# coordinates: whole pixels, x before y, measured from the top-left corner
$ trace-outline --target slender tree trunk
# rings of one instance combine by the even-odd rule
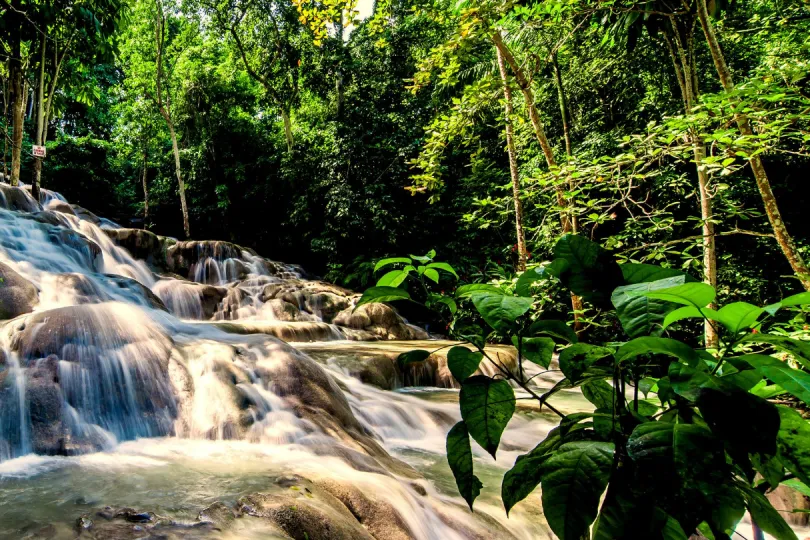
[[[19,185],[23,129],[25,100],[22,77],[21,46],[19,36],[19,29],[15,33],[15,40],[12,46],[12,56],[10,59],[10,71],[12,102],[12,163],[10,184],[14,186]]]
[[[148,228],[147,227],[147,222],[149,214],[149,201],[148,178],[148,156],[147,152],[146,147],[144,147],[143,154],[143,168],[142,179],[144,198],[144,229]]]
[[[783,220],[768,177],[760,156],[754,156],[749,159],[749,163],[762,199],[769,221],[773,229],[775,237],[782,251],[805,290],[810,290],[810,270],[796,248]],[[726,92],[731,92],[734,88],[733,78],[726,62],[709,16],[705,0],[697,0],[699,18],[707,42],[721,83]],[[736,114],[735,119],[741,133],[745,136],[753,136],[754,132],[747,117],[743,114]]]
[[[517,271],[525,271],[528,258],[523,223],[523,208],[520,196],[520,186],[518,166],[515,146],[512,119],[513,112],[512,95],[503,55],[500,50],[496,49],[498,65],[503,86],[505,105],[505,129],[513,196],[515,211],[518,262]]]
[[[4,82],[3,90],[4,106],[3,112],[4,130],[3,165],[3,179],[7,182],[9,181],[8,164],[7,160],[8,154],[8,141],[10,136],[8,132],[9,119],[8,114],[8,107],[10,99],[9,84],[8,78]]]
[[[181,166],[178,143],[173,123],[168,115],[164,112],[164,118],[168,126],[172,143],[175,165],[175,170],[178,183],[183,219],[184,232],[187,238],[191,237],[189,220],[189,216],[185,192],[185,185],[182,177]]]
[[[35,145],[44,145],[43,137],[44,115],[45,111],[44,104],[45,69],[46,49],[46,37],[41,35],[40,42],[40,58],[38,75],[37,80],[37,94],[35,103],[36,111],[36,124]],[[34,157],[34,168],[31,189],[32,196],[36,201],[40,201],[40,188],[42,164],[42,157]]]
[[[285,137],[288,151],[290,154],[293,150],[293,145],[294,143],[291,125],[291,121],[289,112],[286,108],[282,107],[281,112],[284,128]]]
[[[689,136],[692,144],[697,176],[702,227],[703,281],[715,288],[717,287],[717,262],[715,229],[711,194],[709,187],[710,179],[703,165],[706,155],[705,145],[699,134],[692,130]],[[694,22],[686,26],[686,36],[682,35],[674,17],[670,22],[673,30],[673,39],[666,38],[682,93],[686,115],[697,105],[699,93],[694,55]],[[706,348],[717,348],[719,341],[717,331],[710,321],[705,321],[704,326],[704,339]],[[717,309],[717,304],[709,304],[710,309]]]
[[[490,36],[498,52],[509,65],[524,96],[524,100],[527,108],[536,138],[541,147],[549,169],[553,170],[557,165],[550,145],[544,131],[530,83],[508,47],[503,41],[500,31],[496,31]],[[557,182],[556,189],[557,202],[560,209],[560,220],[563,234],[575,232],[567,210],[569,206],[561,185]],[[579,321],[580,315],[583,309],[582,299],[572,293],[571,300],[575,323],[577,330],[581,329]]]

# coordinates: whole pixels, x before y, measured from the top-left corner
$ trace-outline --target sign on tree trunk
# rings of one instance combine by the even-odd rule
[[[43,158],[47,157],[46,156],[46,148],[45,146],[33,145],[32,148],[32,153],[34,157]]]

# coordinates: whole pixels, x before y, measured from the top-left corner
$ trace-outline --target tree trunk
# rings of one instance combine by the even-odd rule
[[[528,258],[523,223],[523,208],[520,196],[520,186],[518,166],[514,140],[514,134],[512,122],[513,109],[512,104],[512,95],[505,64],[504,58],[500,50],[496,49],[498,65],[503,86],[505,105],[505,129],[514,204],[515,213],[518,261],[517,271],[525,271]]]
[[[45,67],[46,51],[46,37],[41,35],[40,42],[40,58],[38,75],[37,80],[37,93],[35,105],[36,109],[36,131],[34,144],[39,145],[44,145],[43,137],[44,115],[45,111],[44,104]],[[36,201],[40,202],[40,188],[42,164],[42,157],[34,157],[34,168],[31,189],[32,196]]]
[[[769,221],[773,229],[775,237],[782,251],[805,290],[810,291],[810,270],[796,248],[792,238],[785,225],[760,156],[753,156],[749,161],[757,186],[760,192]],[[706,39],[721,83],[726,92],[731,92],[734,88],[732,76],[721,49],[709,16],[705,0],[697,0],[699,18]],[[742,113],[734,115],[739,129],[744,136],[753,136],[754,132],[747,117]]]
[[[717,263],[715,229],[711,194],[709,188],[710,179],[703,165],[706,154],[705,144],[699,134],[693,131],[690,135],[698,180],[698,190],[702,225],[703,281],[716,289],[717,285]],[[685,106],[685,113],[689,114],[696,105],[699,92],[693,49],[694,20],[685,25],[686,36],[682,36],[677,21],[673,18],[671,24],[674,39],[667,40]],[[706,348],[716,348],[720,340],[715,327],[708,319],[704,324],[704,339]],[[709,304],[710,309],[717,309],[717,304]]]
[[[149,214],[149,204],[148,175],[148,155],[146,150],[144,147],[143,156],[143,170],[142,179],[144,198],[144,229],[147,229],[147,221]]]
[[[500,31],[496,31],[490,36],[498,52],[509,65],[523,94],[535,135],[541,147],[549,169],[553,170],[557,165],[550,145],[546,136],[536,107],[534,95],[529,82],[508,47],[503,41]],[[571,220],[567,212],[568,206],[562,186],[558,182],[556,186],[557,203],[560,208],[560,220],[563,234],[574,232]],[[579,317],[583,309],[582,299],[572,293],[571,298],[572,308],[574,312],[575,326],[580,331]]]
[[[22,66],[19,33],[19,29],[15,33],[15,40],[12,46],[12,55],[9,61],[11,85],[12,103],[12,163],[10,184],[13,186],[19,185],[24,116],[24,104],[25,100],[22,77]]]
[[[339,49],[337,70],[335,83],[337,108],[336,109],[336,115],[339,120],[343,114],[344,98],[344,77],[342,69],[344,42],[344,29],[343,14],[341,10],[340,18],[336,24],[336,36],[338,40],[338,49]]]
[[[191,237],[190,229],[188,208],[186,203],[185,186],[184,182],[182,178],[179,150],[177,139],[173,124],[168,115],[164,115],[164,119],[165,119],[169,128],[175,163],[175,170],[179,188],[179,192],[183,219],[184,232],[187,239]]]
[[[286,140],[288,152],[292,153],[294,143],[289,112],[286,108],[282,108],[281,111],[284,127],[285,138]]]

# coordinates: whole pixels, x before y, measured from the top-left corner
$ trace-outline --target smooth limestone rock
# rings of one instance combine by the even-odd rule
[[[38,292],[36,287],[9,266],[0,261],[0,319],[10,319],[26,313],[30,313],[38,302]]]
[[[160,271],[169,271],[169,264],[167,258],[167,250],[176,243],[176,240],[160,236],[142,229],[122,228],[124,229],[104,229],[105,233],[112,239],[115,244],[125,249],[136,258],[144,260],[151,267]]]
[[[4,183],[0,183],[0,206],[9,210],[24,212],[37,212],[43,209],[38,202],[36,202],[26,190],[20,187],[15,187]]]
[[[78,205],[71,205],[75,215],[82,220],[88,221],[92,223],[98,227],[101,223],[101,219],[96,215],[90,211]]]
[[[348,308],[338,313],[333,322],[338,325],[367,332],[379,339],[392,340],[409,340],[428,339],[429,335],[426,331],[409,324],[391,307],[385,304],[374,303],[372,304],[365,304],[356,309]]]

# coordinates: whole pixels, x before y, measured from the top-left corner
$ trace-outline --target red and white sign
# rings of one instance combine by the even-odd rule
[[[32,148],[32,152],[34,157],[43,158],[47,157],[46,156],[46,147],[44,146],[33,145]]]

